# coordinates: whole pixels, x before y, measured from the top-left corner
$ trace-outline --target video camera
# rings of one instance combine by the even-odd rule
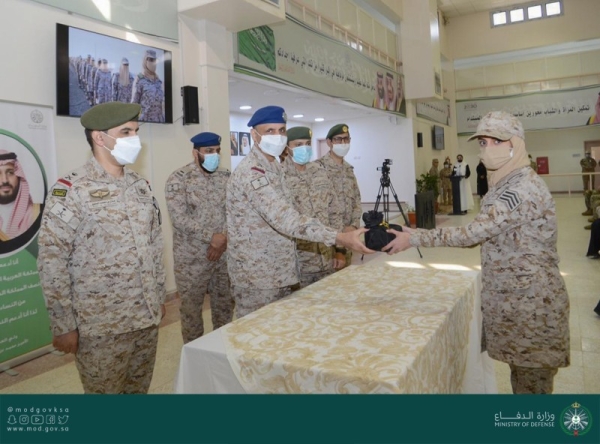
[[[385,159],[381,167],[377,167],[377,171],[382,171],[382,174],[387,175],[385,174],[389,174],[390,170],[390,168],[389,166],[393,164],[393,161],[390,159]]]
[[[365,233],[365,245],[370,249],[377,251],[379,251],[396,237],[395,235],[386,231],[388,229],[394,229],[398,231],[402,231],[402,227],[400,225],[390,224],[384,220],[383,213],[375,210],[371,210],[362,214],[362,218],[365,224],[365,228],[369,228],[369,231]]]

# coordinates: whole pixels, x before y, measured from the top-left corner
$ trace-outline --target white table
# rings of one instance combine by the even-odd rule
[[[492,393],[497,393],[493,363],[486,353],[480,353],[481,322],[479,272],[397,268],[382,262],[348,268],[204,336],[184,345],[175,384],[175,393]]]

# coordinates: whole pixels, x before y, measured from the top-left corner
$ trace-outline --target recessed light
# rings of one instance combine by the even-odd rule
[[[252,106],[248,105],[242,105],[244,106],[240,106],[239,109],[242,110],[247,110],[252,109]]]
[[[302,114],[297,114],[292,116],[294,117],[292,118],[301,118],[305,116]]]
[[[321,122],[325,120],[324,118],[320,117],[313,119],[317,122]]]

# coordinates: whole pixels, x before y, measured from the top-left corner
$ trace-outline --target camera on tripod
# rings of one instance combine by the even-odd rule
[[[386,175],[389,174],[390,170],[390,168],[389,166],[393,164],[393,161],[390,159],[385,159],[381,167],[377,167],[377,171],[382,171],[382,174]]]

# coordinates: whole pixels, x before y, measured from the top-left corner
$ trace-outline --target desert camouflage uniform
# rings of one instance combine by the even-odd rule
[[[409,238],[412,246],[469,246],[481,243],[482,274],[483,278],[482,303],[484,338],[482,343],[492,358],[520,367],[548,369],[568,366],[570,361],[569,348],[569,298],[558,267],[559,260],[556,249],[557,229],[554,202],[543,180],[529,166],[514,171],[504,178],[483,197],[480,212],[473,222],[464,227],[441,228],[430,230],[418,230]]]
[[[584,190],[584,196],[586,208],[586,212],[582,213],[582,215],[586,215],[591,216],[595,219],[599,216],[596,213],[596,209],[600,203],[600,190]]]
[[[94,104],[95,95],[94,84],[94,80],[96,73],[97,69],[94,65],[89,65],[87,71],[86,83],[87,93],[88,100],[93,107]]]
[[[237,317],[241,317],[289,294],[290,288],[299,282],[296,260],[294,238],[302,238],[316,242],[322,242],[330,246],[334,244],[337,231],[324,226],[317,220],[299,214],[292,206],[292,197],[284,182],[282,168],[277,161],[270,162],[255,145],[233,172],[227,186],[227,195],[228,269],[233,288]]]
[[[80,350],[76,354],[85,392],[121,393],[125,391],[143,393],[147,391],[152,374],[156,349],[156,331],[161,319],[161,306],[165,300],[165,274],[163,262],[163,244],[158,207],[146,180],[133,171],[125,168],[123,177],[118,179],[111,176],[92,158],[82,167],[59,179],[48,195],[39,236],[38,269],[53,332],[56,336],[78,329]],[[109,382],[104,386],[98,375],[107,370],[95,367],[94,361],[88,362],[86,350],[96,349],[96,355],[116,373],[120,371],[135,372],[138,383],[118,374],[112,377],[125,380],[127,386],[116,386]],[[131,344],[130,366],[126,369],[121,368],[122,350],[100,348],[100,344],[123,343],[123,335],[135,333],[138,338],[137,344]],[[87,381],[96,381],[88,386]]]
[[[130,73],[129,76],[129,83],[127,86],[123,86],[120,82],[120,75],[118,72],[113,74],[112,85],[112,101],[119,101],[125,103],[130,103],[132,96],[132,91],[134,79]]]
[[[313,162],[306,164],[306,170],[302,171],[298,170],[291,159],[287,159],[282,163],[286,184],[292,196],[294,207],[301,214],[318,219],[323,224],[337,229],[341,231],[343,227],[340,207],[336,196],[331,186],[330,180],[325,170],[320,164]],[[296,239],[296,253],[300,276],[300,285],[304,287],[321,279],[334,272],[333,261],[335,249],[322,243],[311,242],[306,240]]]
[[[342,220],[344,226],[353,226],[360,229],[362,212],[360,190],[352,166],[344,160],[341,164],[336,163],[331,156],[330,152],[315,161],[324,167],[327,172],[339,202],[342,207]],[[347,250],[346,257],[346,264],[350,266],[352,257],[352,252]]]
[[[580,161],[580,165],[582,169],[582,173],[591,173],[595,172],[595,170],[597,163],[595,159],[585,157]],[[595,175],[591,175],[591,188],[590,185],[590,175],[583,175],[582,177],[583,183],[583,187],[584,191],[589,189],[594,190],[595,188]]]
[[[440,170],[440,177],[443,202],[444,205],[452,205],[453,201],[452,196],[452,186],[450,178],[452,174],[453,169],[449,166],[450,167],[445,167]]]
[[[133,86],[134,96],[132,102],[140,104],[142,108],[141,114],[139,120],[147,122],[155,122],[160,123],[164,122],[164,113],[163,109],[164,93],[161,80],[157,78],[153,80],[147,78],[141,73],[139,73],[136,78],[134,88]]]
[[[208,261],[207,252],[214,233],[225,233],[226,226],[225,202],[227,181],[230,176],[229,171],[220,169],[209,175],[205,175],[196,164],[193,162],[171,174],[166,183],[165,192],[167,204],[173,227],[173,245],[174,269],[177,288],[181,302],[180,312],[183,340],[187,343],[203,335],[204,331],[202,312],[205,294],[210,293],[210,300],[213,329],[219,328],[232,320],[234,302],[232,298],[229,277],[227,271],[227,251],[216,261]]]

